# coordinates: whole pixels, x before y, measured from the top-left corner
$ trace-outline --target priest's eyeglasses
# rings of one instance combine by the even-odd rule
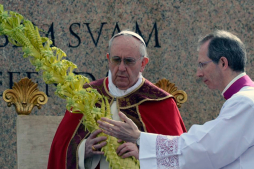
[[[123,61],[125,66],[134,66],[136,62],[142,58],[144,57],[140,57],[139,59],[129,58],[124,58],[122,59],[121,57],[117,56],[112,56],[114,57],[110,57],[110,61],[111,63],[116,65],[120,65],[123,59]]]
[[[198,65],[199,69],[200,67],[200,70],[202,70],[204,66],[213,61],[211,59],[210,61],[204,62],[199,62]]]

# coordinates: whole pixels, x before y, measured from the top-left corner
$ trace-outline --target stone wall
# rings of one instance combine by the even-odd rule
[[[96,79],[103,78],[108,70],[106,56],[108,44],[108,40],[116,33],[121,30],[128,29],[135,31],[142,35],[147,43],[150,60],[143,75],[151,81],[154,82],[161,78],[166,78],[173,82],[181,89],[187,92],[188,96],[188,100],[180,109],[181,114],[188,130],[192,124],[202,124],[207,121],[216,118],[222,105],[224,100],[218,91],[210,91],[195,75],[197,67],[197,41],[199,37],[217,29],[224,29],[233,32],[239,36],[247,46],[248,59],[246,72],[253,78],[252,74],[254,61],[253,50],[253,33],[252,29],[254,26],[252,1],[228,0],[136,0],[129,1],[119,0],[104,0],[96,1],[88,0],[84,1],[74,0],[36,0],[30,1],[26,0],[22,1],[18,0],[0,0],[0,3],[4,5],[5,9],[15,11],[21,14],[30,20],[36,25],[43,30],[42,35],[47,36],[53,39],[55,45],[67,53],[67,59],[77,64],[78,68],[76,72],[86,75],[92,80]],[[48,94],[49,98],[48,104],[43,106],[41,110],[34,109],[31,115],[64,115],[65,107],[64,101],[54,95],[55,86],[48,86],[43,83],[41,79],[41,73],[36,73],[34,67],[30,65],[29,60],[22,58],[22,52],[20,47],[14,47],[9,43],[4,36],[0,36],[0,94],[2,98],[3,91],[11,87],[13,83],[18,81],[25,76],[31,77],[34,81],[39,83],[39,88]],[[17,155],[16,154],[16,116],[14,107],[9,108],[1,97],[0,104],[0,168],[16,168]]]

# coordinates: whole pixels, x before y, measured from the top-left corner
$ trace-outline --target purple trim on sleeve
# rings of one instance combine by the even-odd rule
[[[242,77],[237,80],[225,91],[224,96],[224,97],[226,100],[232,97],[232,95],[233,95],[238,92],[241,88],[245,86],[249,86],[254,87],[254,83],[253,82],[248,75],[246,75]]]
[[[160,169],[179,169],[179,158],[177,154],[178,148],[178,141],[179,137],[169,137],[161,135],[158,135],[156,141],[156,150],[157,164],[157,168]]]

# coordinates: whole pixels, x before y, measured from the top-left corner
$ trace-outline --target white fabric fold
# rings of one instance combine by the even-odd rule
[[[86,140],[87,139],[83,140],[82,141],[78,148],[78,153],[79,159],[86,159],[85,158],[85,152],[84,154]],[[79,168],[84,169],[85,168],[84,164],[84,160],[83,162],[80,160],[79,161]]]
[[[153,169],[157,168],[156,161],[156,142],[157,134],[156,134],[141,132],[140,137],[139,157],[140,163],[140,167],[141,165],[143,169],[148,168],[146,169],[155,168]]]
[[[110,70],[109,69],[108,77],[109,83],[108,85],[110,94],[114,96],[115,97],[121,97],[130,93],[134,90],[142,83],[142,79],[143,77],[141,72],[140,71],[139,76],[137,81],[134,85],[126,90],[122,90],[118,88],[113,84],[112,79],[112,75]]]
[[[78,155],[79,159],[78,163],[79,165],[79,169],[86,169],[85,166],[84,162],[85,158],[85,150],[86,146],[85,148],[86,139],[83,139],[78,148]],[[94,155],[92,159],[90,160],[92,160],[91,164],[91,168],[89,169],[95,169],[99,162],[101,158],[101,155]]]

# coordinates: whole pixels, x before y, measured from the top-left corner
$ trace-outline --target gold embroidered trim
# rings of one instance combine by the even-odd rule
[[[104,77],[103,84],[104,89],[109,96],[113,98],[115,97],[110,94],[108,88],[107,90],[106,79],[109,77],[106,77],[105,79]]]
[[[79,127],[82,122],[81,119],[75,130],[73,133],[73,134],[68,144],[68,146],[66,152],[66,157],[65,164],[66,162],[65,166],[65,169],[67,169],[67,154],[70,143],[77,131]],[[78,165],[77,166],[78,162],[77,155],[76,156],[76,168]],[[76,154],[77,154],[77,150],[76,149]],[[83,116],[82,115],[82,117],[83,117]],[[78,169],[78,168],[77,167],[77,169]]]
[[[141,122],[143,126],[145,132],[147,132],[146,126],[145,125],[140,114],[138,107],[138,106],[137,104],[136,108],[139,118],[139,119]]]
[[[119,109],[126,109],[131,108],[137,106],[146,101],[159,101],[164,100],[168,98],[173,97],[170,93],[169,95],[162,98],[154,99],[145,99],[137,103],[130,106],[124,107],[119,107]],[[130,93],[121,97],[117,97],[116,99],[118,100],[119,99],[123,99],[129,95],[135,92],[142,87],[145,81],[145,78],[142,78],[142,83],[134,90]],[[115,97],[111,95],[107,89],[106,84],[106,79],[108,78],[105,78],[103,82],[103,86],[106,92],[109,96],[113,98],[111,101],[110,105],[112,105],[113,101],[113,100]]]
[[[168,95],[168,96],[162,98],[156,99],[145,99],[137,103],[130,106],[124,107],[120,107],[120,109],[127,109],[132,107],[137,106],[146,101],[159,101],[164,100],[168,98],[173,97],[172,95]]]

